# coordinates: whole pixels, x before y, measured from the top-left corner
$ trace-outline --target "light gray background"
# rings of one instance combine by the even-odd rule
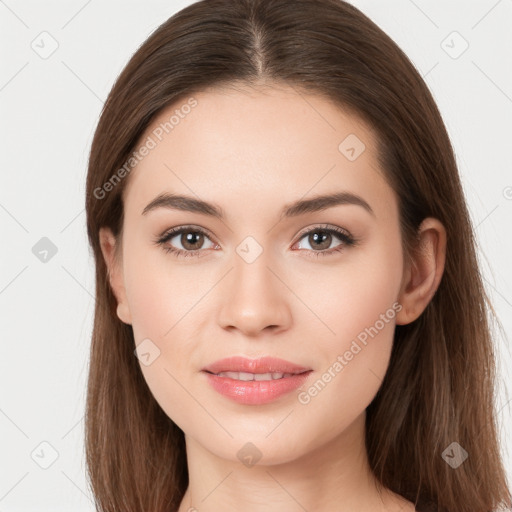
[[[1,65],[0,70],[1,167],[0,220],[2,242],[0,280],[1,343],[0,376],[0,512],[29,511],[94,511],[86,480],[83,451],[83,414],[94,297],[93,263],[86,240],[84,198],[87,157],[100,110],[114,81],[135,50],[156,27],[191,1],[41,1],[0,0]],[[512,182],[510,144],[512,132],[512,0],[447,1],[405,0],[353,0],[354,4],[386,31],[406,52],[429,85],[443,115],[453,143],[480,246],[480,255],[487,286],[507,334],[512,332],[512,282],[511,257]],[[508,474],[512,476],[512,461],[507,450],[512,445],[510,344],[501,336],[496,339],[500,370],[499,419]],[[50,238],[58,251],[44,263],[31,250],[42,237]],[[51,50],[52,38],[59,46],[48,58],[40,53]],[[470,46],[459,56],[466,43]]]

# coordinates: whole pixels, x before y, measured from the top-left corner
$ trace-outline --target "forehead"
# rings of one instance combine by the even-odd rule
[[[141,213],[146,204],[158,194],[165,191],[184,193],[227,205],[225,209],[229,215],[229,204],[235,204],[237,199],[242,198],[244,210],[258,207],[264,201],[280,203],[275,207],[308,195],[344,190],[365,196],[367,200],[385,204],[393,200],[393,193],[387,184],[377,163],[377,139],[372,130],[360,119],[322,96],[306,93],[290,86],[255,88],[215,88],[186,97],[161,111],[148,127],[140,139],[136,150],[144,145],[151,147],[130,173],[128,186],[125,192],[125,204],[135,208]]]

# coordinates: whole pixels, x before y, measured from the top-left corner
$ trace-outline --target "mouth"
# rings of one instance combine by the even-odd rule
[[[251,359],[240,356],[225,358],[217,361],[203,368],[202,370],[216,375],[223,373],[235,373],[257,375],[282,374],[276,378],[280,378],[284,375],[290,374],[295,375],[311,370],[311,368],[304,367],[286,360],[272,357],[263,357],[256,359]],[[269,378],[259,380],[271,380]],[[242,380],[253,380],[247,378]]]
[[[279,380],[285,378],[291,377],[295,375],[299,375],[306,372],[296,373],[283,373],[279,372],[265,373],[260,373],[238,372],[228,371],[216,373],[206,372],[219,377],[224,377],[236,380],[243,381],[262,381]]]
[[[312,370],[282,359],[267,357],[252,360],[242,357],[232,357],[220,360],[202,369],[213,389],[222,395],[238,403],[246,405],[260,405],[272,402],[296,389],[304,384]]]

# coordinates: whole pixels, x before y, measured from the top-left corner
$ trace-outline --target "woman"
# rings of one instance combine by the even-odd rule
[[[117,80],[106,103],[91,147],[86,196],[88,232],[96,263],[96,305],[87,400],[86,443],[88,469],[99,511],[316,510],[488,512],[511,504],[499,450],[493,399],[494,367],[488,303],[477,264],[474,237],[450,141],[432,95],[413,66],[396,44],[354,6],[338,0],[210,0],[194,3],[169,19],[139,48]]]

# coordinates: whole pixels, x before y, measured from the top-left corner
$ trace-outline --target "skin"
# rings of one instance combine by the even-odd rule
[[[109,229],[102,228],[100,237],[121,321],[132,325],[136,345],[148,338],[161,350],[158,358],[141,369],[151,391],[163,410],[185,432],[190,483],[178,512],[230,510],[261,511],[414,511],[414,505],[386,489],[380,489],[371,473],[364,444],[365,409],[376,395],[388,366],[395,324],[409,324],[422,313],[439,285],[445,262],[446,232],[437,219],[426,218],[419,229],[423,251],[412,261],[403,259],[396,197],[377,165],[375,133],[359,119],[319,96],[299,93],[291,87],[276,84],[249,88],[212,89],[193,96],[199,103],[132,171],[124,195],[125,212],[122,241],[116,241]],[[216,360],[233,355],[280,357],[314,370],[301,390],[307,390],[351,345],[356,336],[377,321],[396,302],[402,307],[307,405],[299,402],[295,391],[267,405],[240,405],[212,390],[200,369]],[[347,204],[280,220],[281,208],[294,201],[343,190],[361,196],[371,206],[374,216],[358,205]],[[219,205],[227,215],[224,221],[199,213],[160,208],[142,216],[144,207],[163,191],[189,195]],[[190,224],[213,235],[194,245],[201,255],[183,258],[167,252],[153,241],[168,229]],[[323,257],[305,233],[323,224],[344,228],[360,241]],[[367,147],[353,162],[337,149],[348,134],[355,134]],[[247,263],[235,250],[247,236],[252,236],[264,251],[253,263]],[[262,453],[256,465],[246,467],[236,454],[249,441]],[[159,114],[141,140],[180,107],[175,104]],[[185,251],[186,239],[178,234],[168,244]],[[330,250],[344,243],[333,234],[325,247]]]

